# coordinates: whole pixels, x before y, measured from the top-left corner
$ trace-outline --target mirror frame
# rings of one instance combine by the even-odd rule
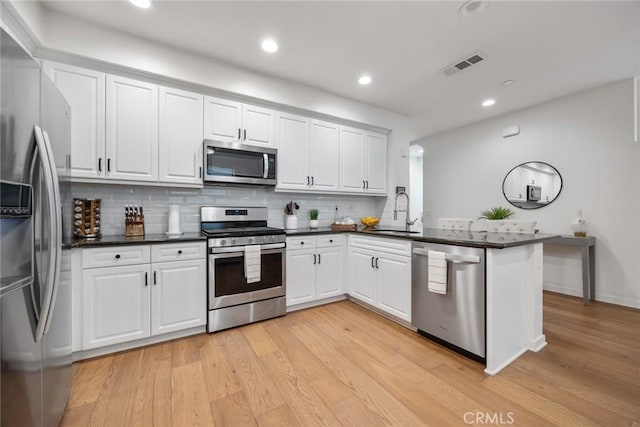
[[[505,176],[502,183],[502,189],[503,195],[505,199],[510,204],[515,207],[519,209],[528,210],[533,210],[543,208],[548,206],[558,199],[564,187],[564,180],[557,168],[550,164],[544,161],[539,161],[536,160],[532,161],[528,161],[517,165],[511,169],[509,171]],[[560,188],[558,192],[553,199],[546,204],[535,207],[528,208],[524,208],[513,203],[509,200],[505,192],[505,184],[508,176],[516,169],[522,166],[526,165],[532,163],[539,163],[544,164],[550,167],[557,173],[560,178]]]

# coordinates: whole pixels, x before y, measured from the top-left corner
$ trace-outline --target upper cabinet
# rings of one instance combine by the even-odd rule
[[[218,98],[206,96],[204,100],[204,137],[208,139],[231,142],[241,142],[246,144],[271,147],[275,147],[275,114],[273,110]]]
[[[387,168],[387,141],[386,136],[382,134],[345,127],[340,127],[340,191],[372,194],[386,194]]]
[[[43,66],[46,73],[50,76],[64,96],[71,108],[72,113],[71,128],[71,176],[82,178],[101,178],[105,176],[106,168],[105,143],[105,74],[72,66],[49,62],[45,62]]]
[[[202,163],[203,157],[202,153],[203,131],[203,95],[165,87],[159,87],[159,154],[158,158],[159,168],[159,181],[169,183],[202,184]]]
[[[277,125],[278,157],[278,189],[329,192],[339,191],[339,127],[335,124],[284,113],[278,113],[276,121]]]
[[[106,85],[106,138],[107,178],[141,181],[158,181],[158,86],[153,84],[116,76],[108,75]]]

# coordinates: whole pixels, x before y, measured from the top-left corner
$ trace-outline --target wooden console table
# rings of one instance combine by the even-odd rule
[[[596,240],[594,236],[581,237],[569,236],[560,236],[544,242],[544,244],[578,247],[581,249],[582,261],[583,298],[584,304],[588,304],[595,296],[595,246]]]

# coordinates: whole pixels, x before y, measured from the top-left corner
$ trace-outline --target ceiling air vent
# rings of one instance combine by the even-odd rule
[[[480,52],[478,52],[466,58],[462,59],[458,61],[454,64],[447,67],[442,71],[446,75],[452,75],[482,61],[486,58],[486,55]]]

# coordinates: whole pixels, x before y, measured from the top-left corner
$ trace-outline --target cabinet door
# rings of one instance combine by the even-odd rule
[[[382,194],[386,193],[387,171],[387,143],[385,135],[367,132],[365,141],[366,141],[365,157],[366,169],[365,175],[366,185],[366,191],[369,193],[375,193]]]
[[[83,270],[83,287],[82,292],[83,308],[82,312],[83,328],[83,342],[82,349],[85,350],[143,338],[150,336],[150,307],[149,264],[129,266],[89,269]]]
[[[356,129],[340,127],[340,187],[341,191],[356,192],[364,192],[365,183],[363,158],[364,156],[364,135],[362,131]]]
[[[339,126],[329,123],[315,120],[311,120],[311,128],[309,156],[309,174],[312,179],[311,189],[321,191],[339,191]]]
[[[202,185],[202,162],[203,154],[202,150],[203,134],[203,96],[193,93],[169,88],[160,87],[159,114],[159,181],[164,182]]]
[[[278,160],[277,169],[278,189],[285,189],[300,190],[309,188],[310,180],[308,171],[309,155],[309,120],[304,117],[280,113],[277,118]]]
[[[286,256],[286,292],[287,306],[313,301],[316,297],[315,289],[316,287],[316,269],[314,263],[315,248],[312,248],[303,250],[287,251]]]
[[[275,114],[273,110],[249,105],[243,104],[242,109],[242,121],[243,127],[242,142],[247,144],[268,147],[275,147]]]
[[[106,132],[107,178],[112,179],[141,181],[157,181],[158,175],[158,86],[148,83],[116,76],[108,75],[107,80],[106,103]]]
[[[104,177],[106,168],[105,149],[105,74],[72,66],[54,63],[44,62],[44,70],[50,76],[69,104],[72,110],[71,129],[71,177],[94,178]]]
[[[205,98],[204,113],[204,138],[218,141],[237,142],[241,141],[241,130],[242,103],[206,96]]]
[[[344,250],[342,246],[334,247],[320,248],[316,251],[319,257],[317,267],[316,280],[317,298],[326,298],[344,294],[343,277]]]
[[[156,335],[203,325],[206,323],[207,308],[206,303],[206,264],[204,259],[196,260],[170,262],[153,264],[151,316],[151,335]]]
[[[373,261],[376,255],[375,252],[355,248],[351,250],[349,258],[349,294],[353,297],[361,300],[370,304],[374,304],[376,295],[377,272],[373,265]]]
[[[409,257],[380,253],[378,262],[377,263],[380,275],[379,279],[378,304],[379,308],[393,315],[409,322],[411,321],[411,258]]]

